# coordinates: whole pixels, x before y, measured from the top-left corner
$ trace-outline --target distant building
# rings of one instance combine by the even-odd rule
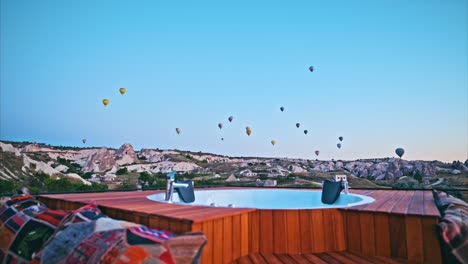
[[[336,181],[347,181],[347,175],[343,174],[339,175],[334,175],[335,182]]]
[[[226,182],[235,182],[240,180],[236,178],[235,177],[235,176],[231,174],[228,178],[227,180],[226,178]]]
[[[245,171],[241,171],[240,174],[241,176],[248,177],[253,177],[257,176],[257,173],[255,173],[249,170],[243,170]]]

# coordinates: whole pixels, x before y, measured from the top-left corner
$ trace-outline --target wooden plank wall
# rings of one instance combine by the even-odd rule
[[[255,241],[254,236],[250,233],[252,229],[250,224],[252,219],[254,219],[256,212],[238,214],[192,224],[192,231],[197,232],[202,232],[206,235],[208,242],[204,248],[201,256],[200,263],[207,264],[229,263],[236,259],[250,254],[252,249],[251,241]]]
[[[251,235],[261,238],[257,240],[253,240],[251,247],[252,249],[251,253],[272,253],[276,254],[285,253],[295,254],[302,253],[314,253],[330,251],[340,251],[346,249],[343,213],[337,209],[329,209],[325,210],[260,210],[253,214]]]
[[[441,257],[440,246],[437,237],[435,227],[439,220],[438,217],[434,217],[413,215],[395,214],[351,211],[344,212],[347,250],[370,256],[379,256],[393,258],[406,259],[415,263],[441,263]]]

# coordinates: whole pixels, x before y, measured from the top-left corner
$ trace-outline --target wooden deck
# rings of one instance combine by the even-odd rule
[[[377,201],[364,205],[340,209],[273,210],[245,208],[225,208],[197,206],[188,206],[154,202],[145,197],[158,191],[113,192],[51,195],[42,195],[38,198],[52,208],[70,210],[91,202],[96,202],[104,213],[114,218],[135,222],[155,228],[166,229],[176,232],[200,231],[205,233],[209,241],[202,254],[201,263],[229,263],[235,260],[244,261],[242,257],[258,254],[265,256],[287,254],[293,256],[300,254],[324,254],[330,252],[353,252],[358,255],[406,260],[415,263],[440,263],[440,248],[435,232],[435,226],[439,220],[440,216],[430,191],[351,190],[350,193],[372,196]]]
[[[345,251],[339,251],[335,252],[329,252],[310,254],[268,254],[258,253],[245,256],[238,259],[229,264],[307,264],[312,263],[321,264],[325,264],[329,263],[334,264],[407,264],[411,263],[411,261],[400,259],[393,259],[376,256],[367,256]]]

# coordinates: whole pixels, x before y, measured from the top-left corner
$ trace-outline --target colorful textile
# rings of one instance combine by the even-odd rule
[[[127,241],[128,227],[136,225],[133,223],[115,220],[110,218],[101,218],[95,221],[78,223],[71,225],[62,231],[56,234],[54,238],[36,257],[37,263],[56,263],[58,264],[73,263],[165,263],[170,264],[175,263],[169,250],[164,244],[145,239],[142,243],[132,245]],[[133,255],[134,252],[140,253]]]
[[[49,209],[29,195],[19,195],[11,198],[0,207],[0,260],[4,263],[29,262],[32,258],[33,254],[41,249],[49,238],[50,238],[61,221],[68,213],[60,210],[53,210]]]
[[[113,263],[117,264],[132,263],[160,263],[164,264],[185,263],[197,264],[202,250],[207,241],[203,233],[186,233],[178,235],[168,231],[154,229],[134,223],[112,219],[104,215],[98,208],[96,204],[89,204],[73,211],[52,210],[28,195],[19,195],[12,198],[0,206],[0,263],[67,263]]]
[[[437,196],[436,204],[441,212],[442,218],[440,222],[437,226],[438,233],[441,243],[442,252],[444,263],[468,263],[468,204],[460,199],[453,197],[442,192],[433,192],[435,198]]]

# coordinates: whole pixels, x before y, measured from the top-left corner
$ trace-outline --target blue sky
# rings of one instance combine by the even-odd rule
[[[124,143],[131,143],[136,149],[145,148],[177,149],[209,152],[234,156],[253,156],[315,158],[314,150],[320,150],[319,159],[352,159],[396,156],[393,151],[398,147],[406,148],[405,159],[439,160],[447,161],[468,159],[468,6],[465,0],[429,0],[239,1],[117,1],[113,0],[51,1],[1,0],[0,91],[0,140],[35,141],[54,145],[118,147]],[[336,147],[339,135],[344,137],[341,150]],[[245,126],[252,127],[252,136],[245,135]],[[125,96],[119,93],[120,86],[127,89]],[[105,98],[111,101],[106,108],[101,101]],[[313,74],[307,70],[310,64],[316,68]],[[220,121],[225,125],[221,131],[217,126]],[[179,136],[175,131],[176,127],[183,129]],[[270,143],[272,138],[278,142],[274,147]],[[226,119],[232,115],[235,120],[231,123]],[[84,137],[89,141],[84,145],[81,141]]]

